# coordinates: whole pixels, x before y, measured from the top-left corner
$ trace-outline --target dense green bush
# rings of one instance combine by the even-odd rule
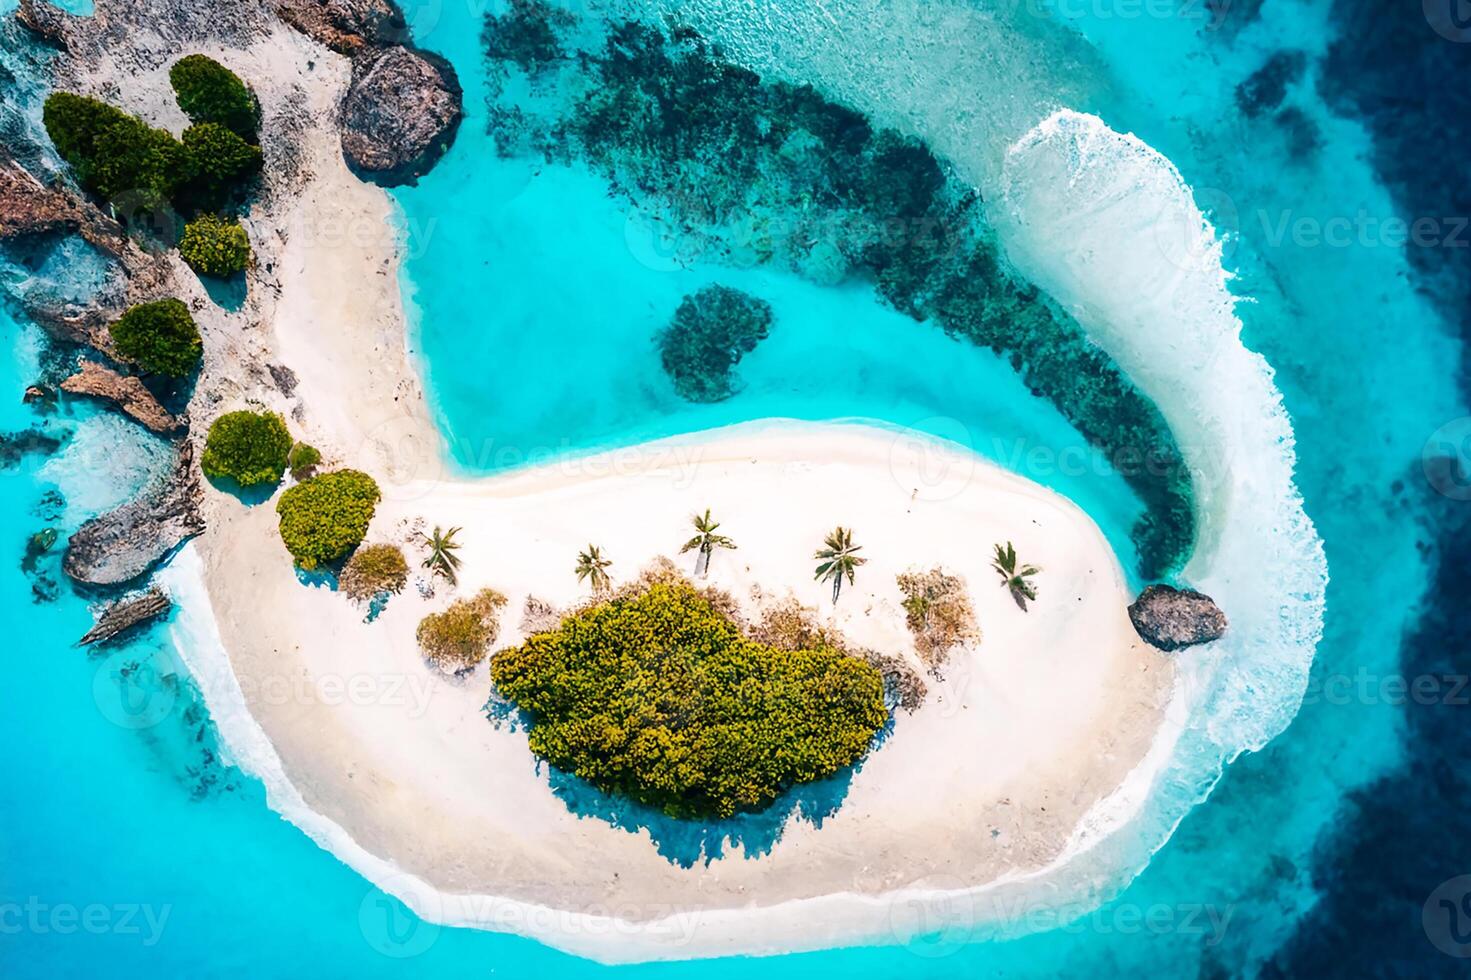
[[[187,223],[179,243],[180,255],[187,264],[199,274],[219,278],[228,278],[247,269],[252,261],[252,252],[246,232],[237,221],[224,219],[212,214],[205,214]]]
[[[226,208],[260,171],[263,159],[261,151],[221,124],[206,122],[187,127],[182,138],[186,175],[175,194],[176,203],[186,210],[217,210]]]
[[[170,80],[179,106],[194,123],[219,123],[251,143],[256,142],[259,119],[259,104],[253,93],[238,76],[214,60],[200,53],[180,58],[170,69]]]
[[[358,549],[347,562],[338,578],[338,589],[355,601],[368,601],[379,595],[399,593],[408,581],[409,572],[407,562],[400,547],[390,544],[373,544]]]
[[[750,639],[687,582],[656,582],[637,595],[617,597],[570,616],[555,630],[533,635],[522,646],[497,652],[490,664],[496,691],[531,717],[530,748],[558,768],[573,773],[605,791],[623,794],[675,817],[724,817],[765,806],[788,787],[829,776],[859,760],[886,719],[882,677],[872,666],[828,646],[784,652]]]
[[[445,611],[427,616],[420,623],[415,636],[427,661],[439,671],[454,674],[471,669],[484,659],[499,632],[498,612],[508,600],[493,589],[482,589],[473,598],[455,601]]]
[[[151,127],[139,119],[98,100],[59,91],[48,96],[43,111],[43,123],[60,156],[72,167],[80,185],[104,200],[128,209],[155,210],[168,203],[179,183],[187,176],[183,147],[169,132]]]
[[[228,413],[217,418],[210,426],[201,460],[201,468],[206,475],[215,479],[230,479],[243,487],[278,484],[283,477],[292,440],[284,420],[276,413],[241,410]]]
[[[753,350],[768,334],[772,319],[771,306],[764,301],[723,285],[711,285],[683,298],[671,324],[660,337],[661,361],[680,395],[690,401],[711,402],[730,397],[733,393],[732,369],[745,354]]]
[[[288,488],[277,502],[280,535],[299,568],[310,570],[345,557],[362,541],[381,495],[376,482],[366,474],[355,470],[347,469],[322,474]]]
[[[287,460],[287,464],[294,478],[300,480],[310,476],[312,471],[321,461],[321,454],[315,447],[299,441],[291,449]]]
[[[176,378],[186,377],[197,367],[202,357],[202,341],[195,322],[184,303],[177,299],[167,299],[135,305],[108,327],[113,346],[119,356],[137,364],[146,371]]]

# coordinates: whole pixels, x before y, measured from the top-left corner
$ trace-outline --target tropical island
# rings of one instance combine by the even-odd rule
[[[275,806],[379,885],[410,891],[420,913],[447,922],[516,929],[596,955],[623,956],[526,915],[528,908],[626,924],[628,956],[667,955],[687,913],[701,916],[691,954],[864,940],[885,930],[885,896],[958,894],[1038,873],[1075,855],[1091,817],[1133,802],[1177,728],[1174,650],[1221,637],[1226,619],[1207,597],[1160,583],[1135,604],[1115,550],[1089,516],[1058,494],[955,447],[875,424],[766,421],[480,476],[454,471],[409,350],[391,201],[380,188],[423,176],[454,139],[460,91],[448,65],[413,48],[397,11],[342,2],[258,10],[221,46],[210,24],[172,39],[175,57],[125,69],[92,56],[96,24],[25,4],[22,17],[68,52],[44,122],[70,185],[28,184],[13,160],[15,200],[56,204],[63,216],[22,234],[80,234],[116,263],[114,287],[92,306],[31,312],[108,363],[62,381],[175,440],[175,467],[137,500],[86,524],[65,544],[65,571],[86,586],[136,590],[187,541],[224,661],[195,665],[223,734],[260,763]],[[1162,416],[1067,316],[1002,271],[992,242],[963,236],[942,252],[864,239],[852,264],[894,308],[1003,353],[1094,442],[1162,463],[1127,476],[1147,507],[1132,535],[1148,579],[1169,577],[1192,545],[1188,476]],[[775,108],[802,114],[846,152],[776,176],[830,183],[849,235],[879,208],[955,228],[972,204],[927,149],[815,95],[731,69],[695,34],[618,24],[604,54],[578,63],[604,93],[543,132],[552,157],[644,169],[631,194],[667,192],[671,173],[612,141],[630,99],[652,98],[639,71],[659,70],[732,100],[734,127]],[[695,403],[734,397],[738,363],[779,326],[762,299],[717,284],[687,296],[656,340],[673,391]],[[565,23],[529,0],[487,26],[488,53],[532,79],[565,60]],[[158,590],[145,588],[103,615],[113,633],[168,612]],[[935,464],[963,478],[942,500],[919,496]],[[313,232],[344,223],[373,233],[323,241]],[[772,253],[793,266],[840,259],[788,252]],[[751,185],[767,179],[765,158],[746,162]],[[521,118],[507,145],[543,125]]]

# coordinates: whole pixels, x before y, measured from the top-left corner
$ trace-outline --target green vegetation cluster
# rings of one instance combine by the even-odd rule
[[[43,123],[60,156],[70,165],[79,184],[126,222],[172,207],[189,216],[226,211],[239,202],[262,166],[262,154],[257,142],[259,107],[248,87],[232,72],[203,55],[189,55],[172,66],[170,77],[179,105],[193,122],[179,138],[98,99],[64,92],[51,93],[44,106]],[[226,234],[208,225],[195,230],[192,265],[237,270],[243,229]]]
[[[745,637],[727,614],[685,581],[656,581],[634,594],[621,595],[569,616],[556,629],[531,636],[522,646],[497,652],[490,663],[496,691],[530,717],[530,748],[556,767],[583,778],[604,791],[621,794],[680,818],[724,817],[764,807],[789,787],[830,776],[859,761],[886,720],[883,679],[877,669],[828,645],[786,652]]]
[[[214,123],[225,127],[244,140],[256,143],[260,114],[259,104],[252,91],[233,72],[201,53],[180,58],[170,69],[169,77],[180,109],[195,123]]]
[[[170,298],[132,306],[108,327],[114,349],[120,357],[136,364],[145,371],[173,378],[187,377],[201,362],[203,345],[197,326],[186,305],[178,299]]]
[[[769,81],[724,59],[692,30],[625,22],[613,24],[601,48],[571,53],[573,30],[541,0],[524,0],[485,22],[485,49],[494,69],[491,126],[501,153],[540,153],[554,161],[584,160],[639,205],[666,213],[691,232],[686,243],[699,254],[735,264],[774,263],[825,285],[863,277],[897,310],[1006,356],[1034,393],[1049,398],[1130,483],[1147,508],[1133,534],[1145,577],[1158,578],[1182,563],[1194,543],[1191,481],[1182,454],[1161,415],[1071,318],[1030,285],[1013,279],[982,223],[977,195],[946,169],[924,144],[890,129],[875,129],[865,117],[807,87]],[[526,76],[526,84],[510,84],[513,72]]]
[[[362,542],[381,495],[376,482],[368,475],[356,470],[344,469],[318,475],[291,487],[283,493],[276,506],[281,537],[297,566],[305,570],[313,570],[346,557]]]
[[[416,637],[425,658],[435,668],[445,673],[456,674],[472,669],[484,660],[499,632],[498,612],[508,602],[503,595],[492,589],[482,589],[474,597],[455,601],[444,612],[427,615],[419,624]]]
[[[360,547],[348,560],[338,578],[338,588],[352,600],[360,602],[372,601],[376,596],[399,593],[408,582],[409,571],[406,559],[401,549],[393,544],[382,543]]]
[[[201,459],[201,470],[211,479],[231,479],[241,487],[279,484],[283,477],[292,443],[292,438],[283,419],[276,413],[242,410],[227,413],[215,419],[210,427]]]
[[[252,259],[252,252],[246,232],[237,221],[206,213],[186,225],[179,244],[180,254],[184,261],[199,274],[226,279],[248,268]]]
[[[909,571],[896,576],[896,583],[904,596],[901,604],[906,613],[906,623],[913,636],[918,654],[929,670],[936,674],[948,658],[950,651],[957,646],[978,641],[980,634],[972,604],[963,579],[937,567],[924,571]]]
[[[287,464],[293,477],[298,480],[304,479],[311,475],[315,468],[321,461],[321,453],[314,446],[302,442],[297,442],[292,446],[287,459]]]
[[[670,325],[659,338],[662,365],[680,395],[690,401],[711,402],[722,400],[734,394],[732,370],[742,357],[753,350],[768,335],[773,317],[770,305],[763,300],[729,287],[715,284],[703,288],[683,298]]]

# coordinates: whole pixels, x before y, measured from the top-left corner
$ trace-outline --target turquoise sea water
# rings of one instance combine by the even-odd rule
[[[1274,233],[1282,220],[1394,213],[1363,161],[1364,136],[1352,122],[1329,117],[1307,81],[1290,95],[1319,129],[1319,150],[1303,159],[1268,120],[1244,120],[1230,93],[1285,37],[1312,50],[1324,44],[1324,5],[1268,2],[1254,26],[1231,38],[1178,18],[1082,16],[1072,21],[1107,67],[1096,111],[1115,129],[1131,130],[1172,159],[1220,226],[1236,231],[1229,254],[1247,342],[1272,362],[1298,437],[1298,483],[1325,543],[1333,576],[1310,696],[1291,727],[1261,752],[1239,758],[1132,886],[1097,914],[1013,942],[966,945],[953,923],[932,942],[775,958],[756,967],[773,975],[1037,976],[1101,972],[1234,973],[1267,959],[1313,900],[1310,848],[1335,821],[1343,795],[1399,761],[1398,708],[1391,696],[1335,696],[1335,679],[1394,675],[1399,637],[1427,574],[1414,535],[1421,445],[1440,425],[1462,414],[1451,379],[1452,350],[1396,248],[1368,237],[1339,246]],[[436,410],[463,467],[498,468],[547,451],[580,451],[764,416],[870,417],[959,439],[1003,463],[1025,458],[1016,448],[1078,443],[1050,406],[1030,397],[997,359],[881,309],[862,288],[823,289],[765,270],[675,269],[644,221],[629,215],[591,174],[491,160],[482,131],[477,6],[437,5],[417,23],[421,43],[450,57],[465,83],[468,119],[452,152],[420,187],[397,192],[410,238],[404,281]],[[13,557],[0,565],[0,595],[13,635],[0,720],[8,750],[0,776],[0,974],[8,976],[228,974],[362,976],[749,976],[750,960],[605,969],[520,939],[420,925],[267,808],[259,784],[216,760],[212,733],[162,627],[100,658],[69,647],[89,622],[84,596],[36,604],[18,564],[45,490],[60,486],[70,504],[57,520],[65,528],[126,495],[147,476],[148,440],[110,417],[81,409],[52,425],[71,431],[67,447],[47,463],[31,457],[0,476],[4,536]],[[714,278],[769,298],[778,317],[771,339],[741,365],[746,390],[723,405],[695,409],[675,399],[649,342],[683,293]],[[1121,548],[1137,507],[1117,479],[1090,465],[1079,475],[1036,466],[1028,473],[1080,500]],[[0,432],[37,423],[17,395],[36,372],[36,334],[7,318],[0,323],[17,356],[1,364]],[[1168,925],[1145,925],[1148,910],[1167,909]]]

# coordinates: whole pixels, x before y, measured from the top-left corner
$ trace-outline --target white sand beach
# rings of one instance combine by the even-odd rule
[[[603,960],[760,952],[896,938],[895,902],[960,893],[1039,871],[1075,847],[1079,825],[1131,779],[1150,779],[1144,762],[1164,723],[1176,676],[1172,662],[1137,638],[1125,613],[1129,598],[1116,557],[1092,520],[1060,496],[963,453],[903,432],[855,424],[761,423],[473,480],[449,474],[407,343],[392,204],[383,190],[359,182],[343,165],[329,109],[346,78],[341,61],[284,29],[246,56],[267,106],[288,105],[311,120],[299,140],[298,186],[275,189],[250,216],[258,261],[246,310],[230,315],[203,308],[207,375],[195,404],[197,433],[219,412],[262,404],[286,414],[295,435],[322,448],[327,463],[367,470],[385,489],[368,541],[412,542],[420,526],[462,526],[462,584],[424,600],[411,586],[372,624],[341,595],[300,582],[277,535],[275,508],[208,491],[209,532],[194,545],[233,683],[203,685],[227,745],[239,760],[262,759],[242,743],[261,733],[270,743],[272,803],[359,871],[433,920],[515,931]],[[508,595],[500,644],[516,643],[528,594],[566,608],[586,595],[572,573],[577,550],[596,542],[614,561],[614,580],[627,580],[658,555],[676,557],[692,512],[710,507],[740,549],[717,554],[708,582],[733,593],[749,611],[792,594],[842,631],[851,644],[916,660],[894,579],[901,570],[941,566],[966,578],[983,638],[954,656],[919,711],[904,714],[853,778],[839,809],[820,826],[793,818],[767,853],[751,858],[736,844],[710,864],[683,868],[663,857],[649,835],[571,813],[529,751],[525,735],[487,721],[488,669],[448,680],[424,665],[412,635],[419,618],[484,585]],[[868,562],[836,606],[813,576],[812,552],[836,523],[852,527]],[[1023,614],[988,567],[992,544],[1007,541],[1042,570],[1039,599]],[[297,384],[273,384],[265,363],[289,365]]]

